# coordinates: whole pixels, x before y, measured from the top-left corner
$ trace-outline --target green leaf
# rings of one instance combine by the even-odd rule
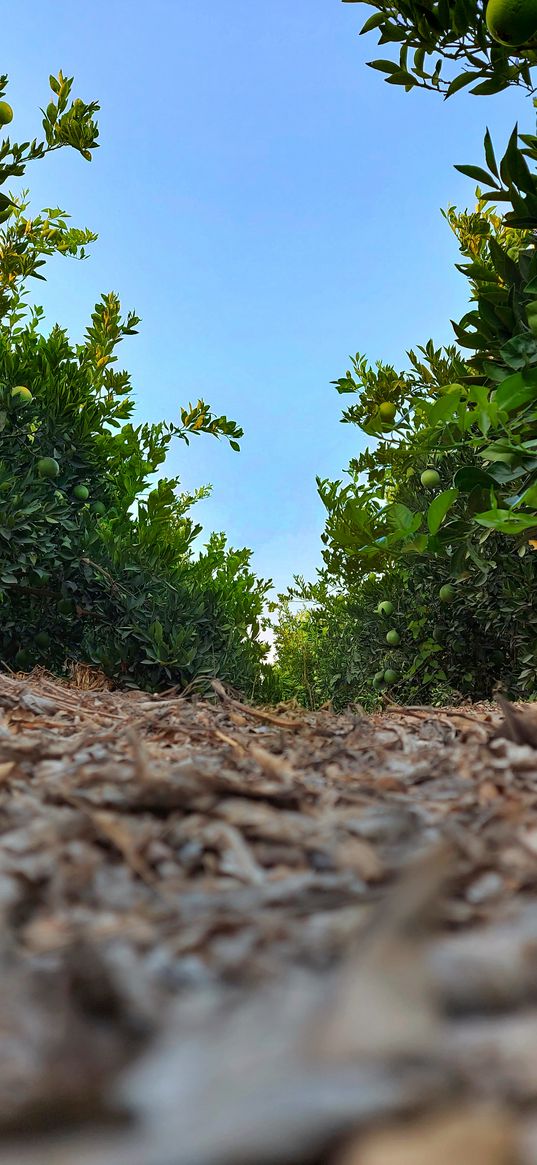
[[[462,174],[488,186],[497,186],[492,177],[482,168],[472,165],[455,165],[454,168]]]
[[[537,507],[537,483],[533,482],[524,492],[520,498],[518,504],[528,506]]]
[[[419,529],[422,523],[422,514],[418,512],[414,513],[407,507],[401,503],[394,503],[386,508],[385,513],[387,521],[395,533],[390,538],[396,537],[398,540],[402,536],[407,536],[416,533]]]
[[[505,282],[510,283],[518,283],[520,278],[519,271],[517,264],[508,256],[506,252],[492,236],[489,240],[489,253],[496,271]]]
[[[428,527],[431,534],[435,534],[440,527],[446,515],[460,494],[457,488],[450,488],[437,496],[429,506],[427,517]]]
[[[432,406],[428,414],[428,423],[432,427],[453,417],[459,407],[462,389],[459,386],[459,391],[453,390],[437,399]]]
[[[458,75],[449,85],[445,95],[446,98],[452,95],[474,81],[480,76],[480,72],[472,72],[466,71]],[[490,184],[490,178],[488,178],[486,183]]]
[[[406,542],[402,548],[404,553],[410,553],[423,554],[427,547],[428,540],[426,534],[421,534],[410,542]]]
[[[490,133],[487,127],[484,140],[484,146],[486,161],[490,171],[498,178],[499,174]]]
[[[386,18],[384,14],[380,12],[374,14],[370,17],[366,21],[360,31],[360,36],[382,25]],[[350,2],[350,0],[343,0],[343,2]]]
[[[469,91],[475,95],[492,95],[500,92],[508,87],[509,82],[504,82],[494,81],[490,80],[478,85]]]
[[[476,466],[463,466],[454,474],[454,486],[462,493],[469,493],[475,488],[481,486],[485,488],[494,486],[494,479],[482,469]]]
[[[480,455],[484,460],[495,462],[500,462],[510,466],[518,449],[512,446],[510,442],[504,439],[500,439],[493,442],[488,446],[481,450]]]
[[[523,333],[514,337],[503,346],[500,350],[500,354],[505,363],[509,367],[519,370],[525,368],[528,364],[537,363],[537,338],[532,334]]]
[[[537,399],[537,368],[522,372],[516,373],[503,381],[493,395],[493,399],[498,408],[509,413],[532,400]]]
[[[532,517],[515,514],[511,510],[501,509],[493,509],[493,510],[475,515],[475,521],[481,525],[488,528],[494,529],[501,533],[509,535],[515,535],[530,529],[537,529],[537,515]]]
[[[378,60],[376,61],[368,62],[369,67],[388,74],[392,74],[399,71],[399,66],[388,60]]]
[[[397,85],[413,86],[417,83],[410,73],[400,69],[399,69],[391,75],[385,78],[386,83]]]

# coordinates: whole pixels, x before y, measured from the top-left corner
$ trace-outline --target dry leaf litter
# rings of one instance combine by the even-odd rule
[[[0,1165],[492,1165],[534,1165],[537,1161],[537,708],[506,704],[446,710],[390,707],[378,715],[247,708],[215,683],[214,701],[111,691],[88,671],[64,685],[43,674],[0,677],[0,883],[2,988],[0,998]]]

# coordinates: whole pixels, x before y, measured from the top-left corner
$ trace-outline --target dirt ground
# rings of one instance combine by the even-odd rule
[[[0,891],[1,927],[0,1076],[0,1165],[535,1165],[537,1161],[537,707],[388,708],[382,715],[247,709],[216,685],[214,701],[109,691],[82,670],[71,687],[36,673],[30,677],[0,676]]]

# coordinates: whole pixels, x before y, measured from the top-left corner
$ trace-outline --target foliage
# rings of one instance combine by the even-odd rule
[[[46,257],[55,253],[82,258],[92,233],[71,228],[63,211],[50,209],[30,220],[26,194],[0,196],[5,213],[0,229],[0,599],[3,614],[0,630],[0,660],[23,670],[38,662],[57,669],[76,659],[97,663],[111,676],[128,684],[159,688],[218,675],[251,693],[266,649],[260,639],[267,584],[257,580],[250,569],[250,552],[228,549],[223,535],[214,535],[200,555],[193,546],[202,529],[191,516],[191,506],[209,492],[205,487],[191,495],[180,493],[179,478],[157,478],[172,441],[205,433],[225,437],[236,451],[243,431],[225,416],[216,416],[203,400],[182,409],[177,421],[133,425],[134,405],[128,373],[117,369],[117,346],[125,336],[133,335],[140,320],[132,312],[124,317],[115,293],[104,295],[95,307],[83,342],[75,346],[58,325],[46,336],[40,333],[41,309],[26,307],[28,277],[41,278]],[[98,105],[68,101],[72,82],[60,76],[50,79],[54,99],[44,112],[45,141],[1,146],[0,183],[23,175],[26,165],[67,144],[90,161],[98,133],[93,118]]]
[[[299,579],[282,604],[277,632],[278,670],[285,693],[295,692],[311,708],[329,699],[338,707],[356,699],[372,707],[386,688],[396,700],[428,702],[488,697],[499,687],[516,696],[537,696],[537,618],[530,603],[536,583],[537,510],[537,138],[515,128],[502,159],[497,161],[489,131],[484,140],[485,165],[458,165],[460,171],[478,183],[476,209],[462,214],[450,206],[444,215],[458,239],[463,261],[457,265],[469,282],[471,306],[460,322],[453,324],[457,344],[437,349],[432,341],[407,353],[408,365],[403,372],[356,354],[345,374],[334,383],[338,392],[353,398],[341,415],[343,423],[355,425],[375,443],[350,462],[346,481],[318,480],[318,491],[327,512],[323,541],[324,569],[311,587]],[[450,5],[443,0],[365,0],[374,10],[361,32],[378,31],[381,42],[399,46],[399,61],[371,61],[390,84],[438,90],[447,97],[469,84],[473,94],[489,95],[516,84],[533,92],[531,70],[536,61],[537,43],[514,49],[498,44],[488,32],[486,6],[465,0]],[[383,599],[394,608],[388,617],[381,612]],[[292,612],[291,602],[307,603],[306,609]]]
[[[281,602],[276,632],[277,670],[283,698],[296,697],[305,707],[316,708],[329,701],[338,711],[354,701],[372,710],[383,692],[398,703],[455,704],[464,699],[486,699],[500,689],[513,697],[535,698],[537,694],[536,648],[537,642],[537,613],[529,607],[527,597],[536,583],[533,557],[506,556],[498,538],[486,574],[471,573],[455,585],[455,602],[447,606],[438,599],[444,577],[437,563],[418,560],[409,568],[400,563],[383,577],[372,573],[344,586],[325,573],[316,583],[305,585],[301,579]],[[388,619],[378,611],[379,601],[389,598],[395,609]],[[398,678],[391,685],[374,679],[387,669],[394,669]],[[389,629],[397,629],[401,641],[395,649],[387,646],[386,635]],[[298,599],[307,606],[297,610],[293,601]]]
[[[486,5],[476,0],[456,0],[455,4],[446,0],[342,0],[346,3],[365,3],[374,10],[361,29],[362,34],[376,32],[379,36],[378,45],[392,45],[397,51],[397,59],[379,59],[369,62],[370,67],[383,73],[388,84],[402,86],[407,92],[416,87],[437,91],[448,97],[468,86],[473,94],[487,96],[500,92],[513,85],[519,85],[533,93],[531,71],[537,60],[537,47],[534,43],[511,49],[493,39],[486,25]]]
[[[328,513],[323,537],[324,583],[311,596],[315,603],[306,618],[284,615],[279,637],[281,667],[291,674],[290,633],[301,658],[310,652],[309,679],[301,698],[311,703],[307,688],[323,701],[333,689],[337,702],[351,695],[368,703],[383,686],[373,677],[389,666],[398,672],[397,699],[428,700],[451,693],[489,697],[498,684],[513,695],[537,694],[537,620],[527,601],[535,589],[537,536],[537,247],[537,178],[531,165],[537,158],[537,138],[513,132],[502,161],[497,164],[488,132],[485,141],[486,169],[464,166],[459,169],[481,183],[475,212],[458,214],[451,206],[445,216],[457,237],[464,261],[457,266],[470,283],[471,308],[454,328],[459,345],[438,349],[431,342],[408,352],[408,367],[402,372],[380,362],[372,368],[359,353],[335,385],[338,392],[352,398],[341,419],[358,427],[376,443],[350,462],[346,481],[318,480],[319,493]],[[393,600],[397,612],[389,624],[402,638],[390,654],[380,632],[382,623],[375,611],[377,595]],[[441,603],[446,583],[453,587],[453,604]],[[345,675],[330,661],[345,659]],[[495,203],[507,204],[501,217]]]

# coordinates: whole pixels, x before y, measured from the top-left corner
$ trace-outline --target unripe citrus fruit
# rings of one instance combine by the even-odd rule
[[[38,648],[42,650],[46,650],[50,645],[50,637],[46,630],[38,633],[35,637],[35,643]]]
[[[534,0],[489,0],[486,11],[486,23],[491,36],[498,42],[509,47],[518,47],[524,45],[534,37],[537,32],[537,5]]]
[[[436,488],[440,483],[440,475],[435,469],[427,469],[422,472],[420,480],[423,486],[429,488]]]
[[[439,593],[439,598],[441,602],[445,603],[449,603],[453,602],[456,597],[454,587],[450,584],[446,584],[441,587]]]
[[[59,601],[57,607],[60,614],[67,616],[74,612],[74,602],[70,599],[64,598]]]
[[[387,423],[391,423],[395,418],[397,410],[395,405],[391,402],[382,402],[379,406],[379,415],[383,422]]]
[[[389,668],[384,671],[384,679],[387,684],[393,684],[397,681],[398,677],[398,673],[393,669]]]
[[[0,125],[5,125],[11,122],[13,118],[13,112],[12,108],[8,103],[4,101],[0,101]]]
[[[106,506],[101,500],[97,500],[92,503],[92,509],[97,515],[102,516],[106,513]]]
[[[383,601],[379,603],[377,609],[378,613],[386,616],[390,616],[393,612],[394,608],[393,604],[389,601]]]
[[[380,670],[382,671],[377,672],[374,677],[373,682],[375,685],[379,685],[384,682],[384,671]]]
[[[391,646],[398,646],[400,642],[400,636],[396,630],[390,630],[386,636],[386,642]]]
[[[53,457],[46,457],[39,460],[37,464],[38,476],[49,479],[54,479],[59,475],[60,469],[58,462]]]
[[[32,394],[26,386],[19,385],[12,388],[11,393],[12,398],[16,398],[17,403],[29,403],[33,398]]]
[[[16,652],[14,663],[18,670],[23,671],[27,670],[30,664],[30,657],[29,652],[25,649],[21,649]]]
[[[89,489],[83,484],[76,484],[73,490],[73,494],[76,499],[82,501],[86,501],[89,496]]]

